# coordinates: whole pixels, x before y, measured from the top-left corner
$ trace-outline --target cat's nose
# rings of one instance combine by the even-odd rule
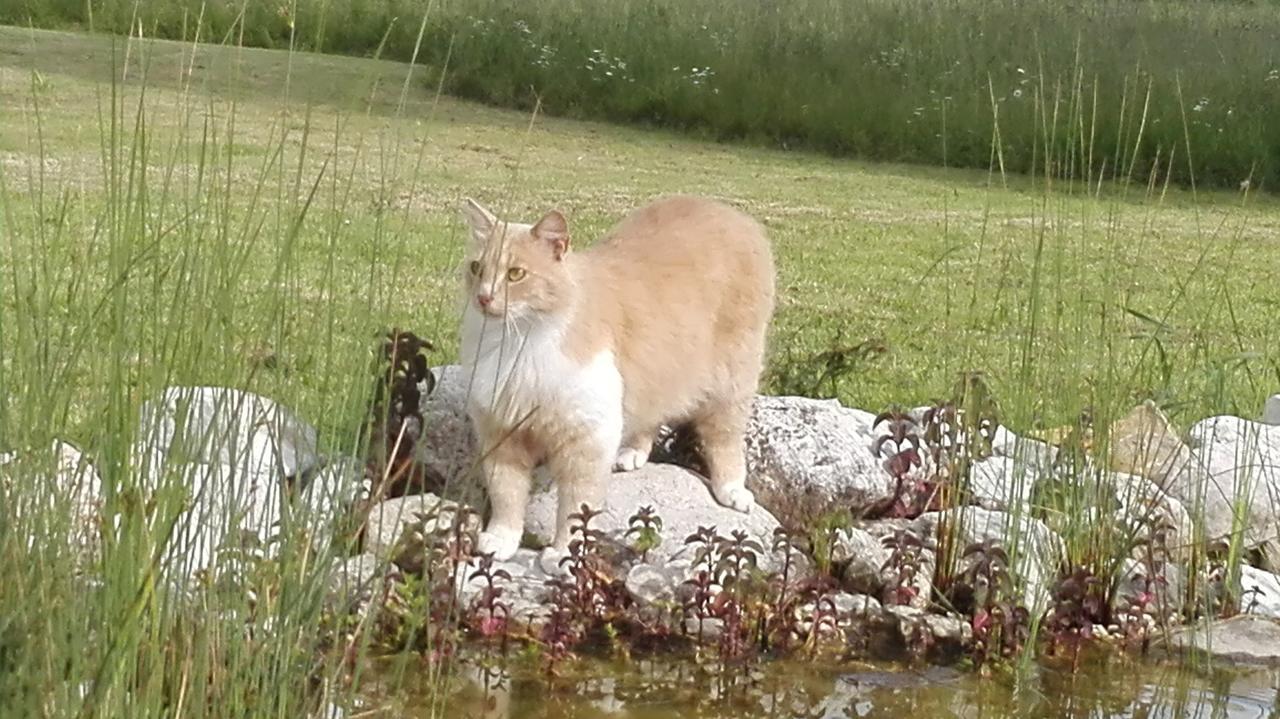
[[[486,293],[477,294],[477,301],[481,308],[487,309],[493,300],[493,295]]]

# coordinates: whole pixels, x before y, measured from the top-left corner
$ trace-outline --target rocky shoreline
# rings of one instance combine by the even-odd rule
[[[424,474],[444,481],[440,492],[376,498],[365,460],[320,455],[316,430],[295,413],[264,397],[226,388],[173,387],[143,407],[132,463],[151,499],[177,521],[162,568],[166,580],[182,589],[213,576],[236,582],[228,553],[249,547],[268,560],[297,537],[330,563],[327,604],[342,626],[404,623],[416,612],[449,611],[465,637],[511,637],[567,652],[601,626],[628,627],[636,636],[714,645],[732,654],[744,643],[943,658],[967,655],[981,661],[1021,651],[1032,617],[1053,649],[1100,641],[1203,651],[1234,661],[1280,664],[1280,395],[1270,398],[1258,420],[1218,415],[1194,424],[1185,442],[1150,402],[1110,426],[1102,465],[1082,450],[1085,434],[1049,443],[965,415],[965,409],[936,407],[876,415],[828,400],[762,396],[756,402],[747,441],[749,484],[760,506],[746,515],[716,505],[702,479],[669,441],[654,463],[613,477],[604,507],[590,508],[581,522],[581,547],[559,575],[538,568],[536,548],[550,539],[555,513],[555,490],[542,481],[529,506],[525,548],[507,563],[471,557],[483,500],[473,473],[477,451],[465,411],[466,383],[462,369],[446,365],[420,379],[422,399],[413,460]],[[87,568],[124,519],[100,516],[108,495],[100,473],[74,446],[59,442],[50,451],[0,455],[0,477],[41,476],[51,506],[70,520],[73,549]],[[1087,483],[1089,502],[1075,504],[1087,517],[1064,518],[1044,509],[1051,492],[1077,491]],[[1078,530],[1085,520],[1112,554],[1086,567],[1070,560],[1089,539]],[[1231,577],[1225,551],[1243,558],[1238,578]]]

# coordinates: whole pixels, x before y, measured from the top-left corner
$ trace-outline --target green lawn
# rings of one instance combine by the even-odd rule
[[[428,70],[391,62],[0,28],[0,260],[0,320],[9,441],[26,434],[11,418],[31,416],[42,384],[56,378],[77,387],[66,431],[87,433],[115,378],[126,378],[125,404],[169,381],[246,384],[297,404],[326,430],[346,435],[359,417],[358,398],[372,337],[395,324],[438,340],[437,362],[454,360],[457,340],[454,267],[464,240],[455,206],[465,194],[523,219],[557,206],[568,214],[582,248],[628,210],[664,192],[702,193],[729,199],[765,222],[777,247],[780,299],[773,335],[774,370],[837,344],[874,343],[887,350],[862,363],[837,386],[843,401],[875,411],[890,403],[920,403],[945,393],[961,370],[985,371],[1015,425],[1062,421],[1087,405],[1123,407],[1153,396],[1184,422],[1221,410],[1254,414],[1265,396],[1280,389],[1280,208],[1271,197],[1181,192],[1107,186],[1085,193],[1080,182],[849,161],[694,141],[677,135],[498,110],[437,96]],[[268,369],[251,361],[266,352],[277,360]]]

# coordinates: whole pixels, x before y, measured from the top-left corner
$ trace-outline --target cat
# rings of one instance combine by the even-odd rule
[[[571,517],[584,503],[599,509],[609,472],[636,470],[646,463],[661,425],[689,421],[701,442],[712,494],[720,504],[747,513],[755,502],[745,483],[744,433],[763,367],[767,330],[774,309],[775,273],[771,246],[762,226],[746,214],[720,202],[686,195],[661,198],[629,214],[592,248],[574,253],[565,215],[553,209],[533,225],[502,221],[469,197],[461,211],[470,229],[470,243],[461,266],[465,290],[460,357],[470,381],[468,409],[479,443],[492,513],[476,549],[507,560],[520,546],[533,469],[543,464],[557,484],[558,504],[554,539],[540,560],[544,568],[555,565],[568,550]]]

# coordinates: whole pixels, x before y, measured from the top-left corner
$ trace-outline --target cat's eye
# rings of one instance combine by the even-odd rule
[[[507,278],[509,282],[518,282],[526,277],[527,273],[526,270],[520,267],[511,267],[507,273]]]
[[[470,274],[474,276],[478,276],[480,272],[481,268],[481,264],[478,260],[474,260],[470,262],[469,268]]]

